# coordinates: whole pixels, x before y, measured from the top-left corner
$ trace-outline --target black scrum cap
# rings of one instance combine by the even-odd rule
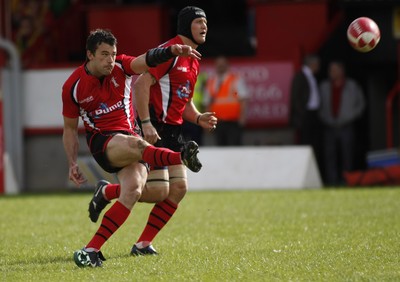
[[[182,35],[190,39],[194,42],[198,44],[194,39],[191,30],[191,25],[193,20],[197,18],[203,17],[206,18],[206,15],[204,11],[200,8],[193,6],[187,6],[180,11],[178,15],[177,31],[177,35],[178,34]]]

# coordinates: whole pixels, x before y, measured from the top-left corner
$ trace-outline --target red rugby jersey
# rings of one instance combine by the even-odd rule
[[[158,121],[164,123],[175,125],[179,125],[183,123],[182,115],[187,102],[193,96],[193,92],[199,70],[199,63],[197,59],[186,57],[175,57],[167,62],[150,69],[149,72],[156,78],[157,83],[150,88],[150,105],[153,106]],[[176,36],[160,46],[164,47],[176,44],[184,44],[180,37]]]
[[[102,82],[97,78],[87,73],[84,65],[77,68],[65,82],[62,89],[63,113],[64,117],[75,118],[81,116],[87,131],[97,130],[100,131],[108,131],[121,130],[133,132],[135,127],[135,120],[132,102],[131,84],[134,73],[130,68],[130,64],[134,57],[128,56],[123,54],[117,56],[115,66],[110,75],[104,77]]]

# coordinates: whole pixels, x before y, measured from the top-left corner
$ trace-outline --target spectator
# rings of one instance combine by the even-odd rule
[[[354,144],[355,134],[354,123],[361,115],[365,107],[365,102],[363,93],[361,88],[353,79],[346,77],[345,68],[344,64],[338,61],[334,61],[329,64],[328,73],[329,79],[322,82],[320,87],[321,101],[320,116],[324,126],[324,154],[327,184],[331,186],[340,185],[344,183],[342,175],[344,171],[349,171],[353,169],[354,153]]]
[[[245,124],[246,120],[248,93],[247,88],[244,81],[239,74],[232,72],[229,67],[229,63],[226,57],[220,56],[215,59],[215,74],[210,76],[207,82],[206,93],[206,103],[210,112],[215,112],[218,119],[218,127],[215,132],[217,140],[217,145],[222,146],[235,146],[242,145],[243,128]]]
[[[292,81],[291,92],[291,113],[290,117],[292,126],[296,129],[296,142],[301,145],[310,145],[313,149],[318,165],[321,171],[322,165],[322,150],[321,146],[322,140],[321,136],[322,126],[318,112],[320,105],[320,95],[316,75],[319,71],[320,67],[320,60],[318,56],[314,55],[309,55],[304,58],[302,67],[300,71],[296,73]]]

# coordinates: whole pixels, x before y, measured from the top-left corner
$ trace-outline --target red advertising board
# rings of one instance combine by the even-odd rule
[[[247,119],[246,126],[251,128],[258,127],[274,127],[287,126],[289,121],[290,99],[290,87],[294,69],[293,64],[289,62],[230,62],[231,70],[238,73],[244,78],[249,92],[250,98],[248,106]],[[201,71],[209,73],[213,73],[213,64],[201,64]]]

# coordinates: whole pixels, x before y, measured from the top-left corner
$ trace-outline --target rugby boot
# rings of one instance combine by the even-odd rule
[[[97,222],[98,219],[101,212],[110,202],[105,199],[102,192],[104,186],[111,184],[107,181],[105,180],[101,180],[97,183],[96,188],[93,197],[89,204],[89,216],[92,222]]]
[[[197,143],[193,141],[189,141],[184,144],[183,149],[181,153],[182,160],[184,165],[194,172],[199,172],[202,166],[202,165],[197,157],[197,155],[199,152],[199,147]]]

